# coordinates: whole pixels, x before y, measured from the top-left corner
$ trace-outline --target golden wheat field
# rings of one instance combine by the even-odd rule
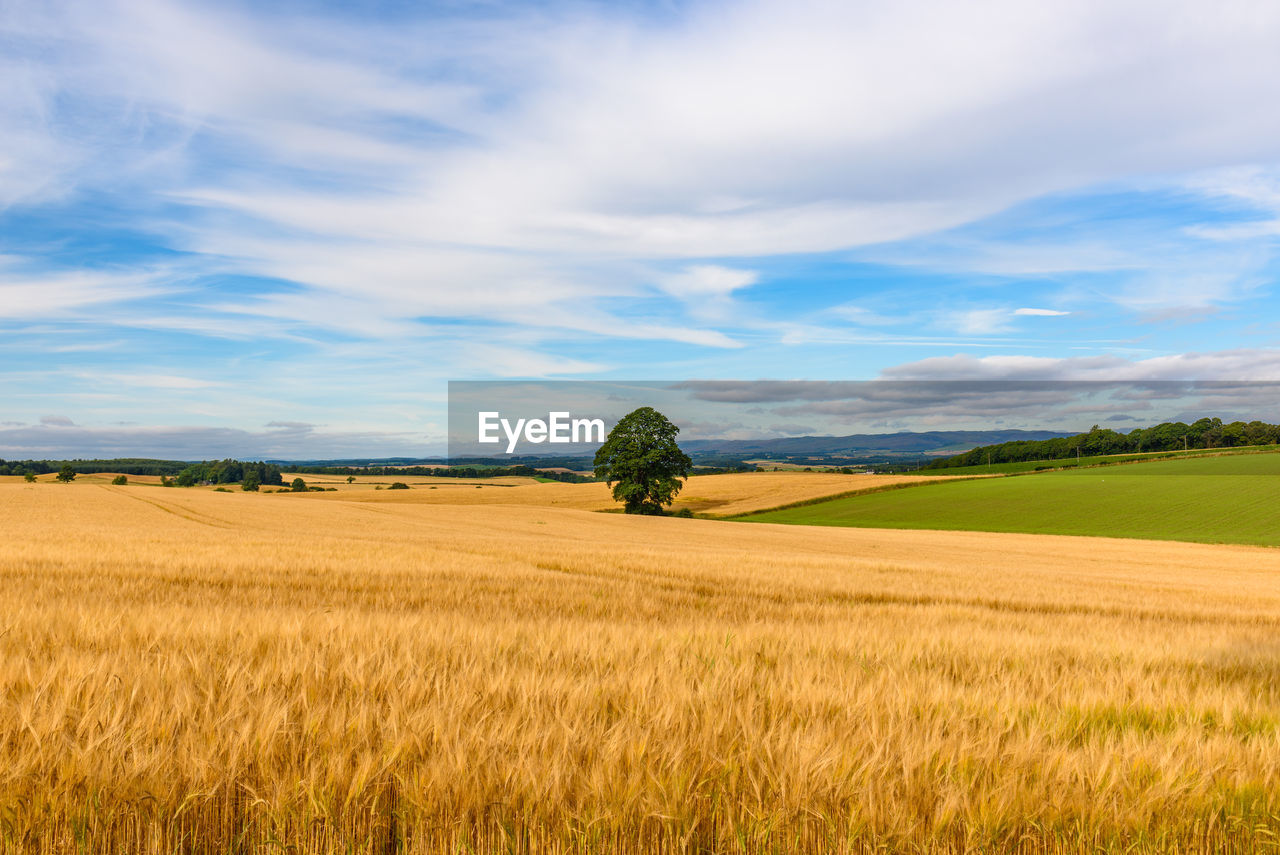
[[[397,503],[536,505],[584,510],[613,510],[619,508],[605,483],[541,483],[525,477],[474,479],[420,476],[416,477],[360,476],[350,485],[343,476],[306,476],[307,484],[336,489],[336,493],[308,494],[308,498]],[[713,516],[727,516],[862,491],[877,490],[948,477],[911,475],[855,475],[780,471],[698,476],[688,479],[672,506],[674,511],[684,509]],[[397,479],[409,485],[410,491],[377,491]]]
[[[270,495],[79,483],[0,483],[0,832],[5,852],[179,853],[694,852],[1259,852],[1280,850],[1280,551],[1257,548],[1024,535],[830,529],[602,514],[556,505],[564,484],[509,487],[510,504],[446,504],[439,498],[500,489],[376,492]]]

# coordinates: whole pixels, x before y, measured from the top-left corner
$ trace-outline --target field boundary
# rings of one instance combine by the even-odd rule
[[[903,489],[949,483],[959,483],[965,481],[1009,477],[1007,474],[990,474],[949,477],[901,483],[880,485],[847,491],[830,495],[794,501],[780,505],[759,509],[737,514],[720,515],[710,514],[695,514],[700,518],[723,520],[736,520],[761,514],[820,504],[854,497]]]

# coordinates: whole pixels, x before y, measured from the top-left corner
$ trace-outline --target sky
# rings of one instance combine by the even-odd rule
[[[1060,3],[918,0],[846,2],[237,2],[0,0],[0,457],[105,456],[314,458],[438,455],[444,447],[448,380],[1181,380],[1280,381],[1280,3],[1109,0]],[[1280,422],[1268,403],[1252,416]]]

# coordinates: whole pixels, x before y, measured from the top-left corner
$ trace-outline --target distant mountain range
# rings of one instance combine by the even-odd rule
[[[680,440],[681,447],[697,461],[712,459],[784,459],[815,458],[848,459],[852,461],[914,459],[960,453],[976,447],[1018,440],[1040,440],[1073,435],[1064,432],[1016,430],[902,432],[890,434],[858,434],[843,436],[810,436],[741,440],[719,439]],[[549,450],[544,454],[458,458],[452,461],[445,457],[320,460],[270,460],[283,465],[358,466],[389,466],[436,465],[470,463],[545,465],[553,461],[567,461],[577,468],[589,468],[595,447],[581,446],[562,447],[553,453],[550,446],[543,446]]]
[[[845,436],[811,436],[742,440],[711,439],[682,441],[680,446],[691,454],[742,457],[796,457],[806,455],[864,457],[870,454],[923,455],[958,453],[980,446],[1019,440],[1040,440],[1073,435],[1061,432],[1025,430],[981,430],[965,431],[904,432],[889,434],[857,434]]]

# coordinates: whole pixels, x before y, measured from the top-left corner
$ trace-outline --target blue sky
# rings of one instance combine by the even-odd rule
[[[1273,3],[1084,2],[1068,4],[904,2],[470,3],[243,4],[132,0],[17,2],[0,5],[0,457],[146,453],[173,457],[419,455],[443,450],[448,379],[1280,379],[1280,110],[1280,8]]]

